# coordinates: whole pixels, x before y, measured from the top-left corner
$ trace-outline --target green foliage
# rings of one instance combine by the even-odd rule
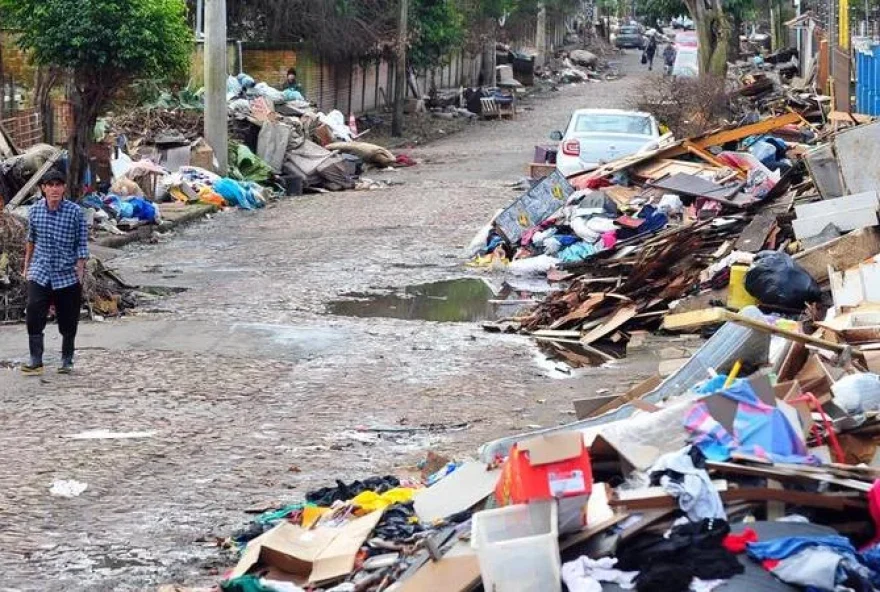
[[[462,44],[466,33],[464,16],[455,3],[451,0],[412,0],[409,17],[409,25],[411,29],[409,59],[416,68],[432,67],[439,64],[441,59],[452,49]]]
[[[66,68],[93,78],[102,79],[107,83],[131,80],[139,76],[166,76],[187,69],[193,36],[186,22],[185,3],[179,0],[0,0],[6,24],[22,32],[18,42],[38,65]]]

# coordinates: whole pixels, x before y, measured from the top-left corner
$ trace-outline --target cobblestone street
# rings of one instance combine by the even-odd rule
[[[268,502],[293,500],[314,486],[376,474],[407,473],[430,449],[457,456],[475,455],[480,443],[528,429],[573,421],[571,401],[605,387],[618,391],[656,371],[655,358],[625,360],[566,379],[552,378],[538,361],[538,349],[526,338],[485,333],[477,323],[446,323],[330,315],[326,305],[343,294],[478,275],[463,265],[462,249],[489,218],[519,194],[507,186],[523,177],[535,144],[546,143],[550,130],[563,129],[572,110],[581,107],[627,107],[626,100],[644,79],[635,51],[623,57],[628,75],[617,81],[566,87],[548,97],[531,99],[515,122],[479,122],[460,133],[409,152],[421,165],[374,176],[404,183],[386,190],[321,194],[283,200],[257,212],[229,211],[183,229],[156,245],[131,245],[107,263],[131,284],[187,289],[143,306],[133,317],[81,325],[76,374],[24,379],[9,363],[0,364],[0,396],[3,400],[0,463],[0,558],[5,576],[2,590],[87,591],[153,590],[159,583],[211,584],[229,564],[215,542],[246,523],[245,509]],[[469,428],[379,438],[356,427],[415,425],[468,423]],[[0,326],[0,362],[21,361],[27,346],[24,326]],[[73,499],[50,495],[50,485],[61,478],[88,483],[86,491]],[[88,430],[152,433],[144,437],[124,439],[71,439]],[[55,365],[60,339],[53,325],[46,332]]]

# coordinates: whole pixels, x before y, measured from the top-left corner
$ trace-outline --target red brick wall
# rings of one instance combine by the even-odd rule
[[[249,47],[245,45],[242,51],[243,71],[251,76],[258,82],[264,82],[280,90],[286,77],[287,70],[292,67],[296,67],[297,61],[297,52],[293,49],[265,49]]]
[[[2,52],[3,68],[4,75],[8,77],[12,76],[18,83],[28,87],[32,85],[33,81],[35,68],[29,62],[26,56],[15,43],[15,34],[4,30],[0,30],[0,52]]]

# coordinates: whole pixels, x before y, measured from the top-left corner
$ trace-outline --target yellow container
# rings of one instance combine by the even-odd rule
[[[733,264],[730,269],[730,280],[728,290],[728,294],[727,307],[739,310],[747,306],[759,303],[755,298],[748,293],[745,287],[745,277],[749,269],[749,265],[739,264]]]

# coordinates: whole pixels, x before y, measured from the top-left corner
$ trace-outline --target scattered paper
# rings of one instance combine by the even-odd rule
[[[55,480],[50,489],[50,494],[61,497],[72,498],[81,495],[87,488],[89,484],[73,480]]]

